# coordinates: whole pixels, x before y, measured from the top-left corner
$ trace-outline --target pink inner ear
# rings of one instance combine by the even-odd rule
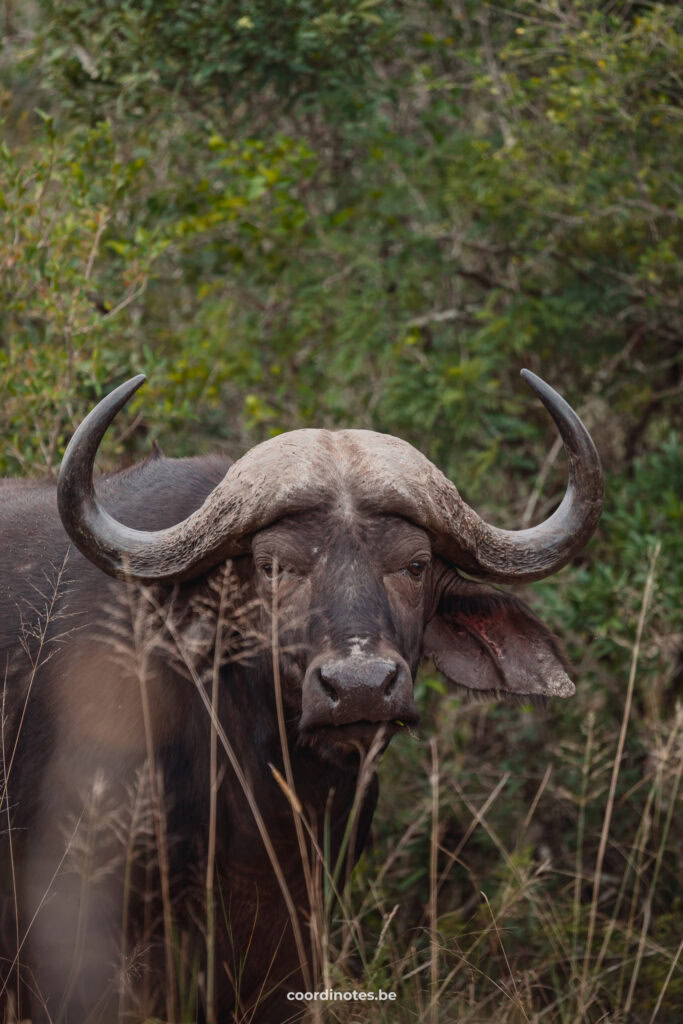
[[[480,637],[484,642],[499,659],[503,658],[503,651],[500,646],[490,634],[490,627],[495,624],[496,615],[485,615],[481,614],[459,614],[455,619],[454,625],[462,625]],[[500,617],[502,625],[504,617],[502,614]]]
[[[475,629],[471,629],[460,617],[456,621],[446,622],[441,616],[436,616],[428,623],[425,633],[424,654],[432,658],[436,666],[451,682],[470,689],[488,691],[506,689],[504,674],[499,664],[499,657],[488,648],[487,643]]]
[[[437,614],[426,626],[424,640],[424,651],[451,682],[476,690],[506,690],[511,693],[556,696],[572,696],[575,688],[566,673],[562,657],[551,634],[526,606],[512,599],[507,603],[496,601],[489,610],[460,608]]]

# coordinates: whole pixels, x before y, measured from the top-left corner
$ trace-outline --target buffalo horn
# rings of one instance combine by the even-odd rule
[[[531,581],[549,576],[566,564],[587,543],[599,521],[603,504],[603,478],[600,460],[594,444],[585,426],[569,404],[551,387],[530,370],[522,369],[521,375],[538,396],[554,420],[563,441],[568,460],[568,484],[562,502],[549,518],[534,527],[520,530],[504,530],[488,524],[472,509],[463,502],[452,484],[453,498],[448,513],[434,530],[436,548],[462,567],[479,576],[500,582]]]
[[[65,453],[58,484],[58,505],[65,529],[81,552],[104,571],[119,578],[169,582],[193,577],[226,559],[248,551],[250,534],[285,516],[317,508],[346,510],[353,505],[374,515],[403,517],[424,527],[431,535],[435,550],[460,568],[487,579],[507,582],[536,580],[555,573],[583,547],[595,529],[602,510],[603,482],[599,457],[588,432],[575,412],[548,384],[526,369],[521,373],[549,411],[560,432],[569,461],[569,481],[562,503],[546,521],[529,529],[510,531],[489,525],[463,501],[456,488],[423,454],[399,438],[364,430],[298,430],[276,436],[250,450],[232,466],[200,507],[177,525],[149,533],[122,525],[98,504],[93,483],[93,463],[103,435],[113,419],[146,378],[142,374],[121,385],[98,404],[77,429]]]

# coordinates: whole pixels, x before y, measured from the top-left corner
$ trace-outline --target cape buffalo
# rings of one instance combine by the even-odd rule
[[[524,603],[489,583],[538,580],[560,569],[586,544],[600,518],[603,486],[599,457],[582,421],[554,390],[529,371],[522,373],[558,425],[569,460],[569,482],[563,501],[546,522],[511,532],[485,523],[429,460],[401,439],[365,430],[294,430],[259,444],[233,464],[220,457],[169,459],[159,455],[93,483],[94,458],[108,425],[145,379],[138,375],[103,399],[77,429],[65,454],[58,485],[8,480],[0,483],[0,672],[3,676],[0,859],[2,886],[0,990],[20,1017],[71,1024],[139,1020],[158,1012],[171,1019],[281,1023],[297,1016],[288,992],[315,988],[320,978],[323,884],[338,884],[363,850],[377,797],[376,757],[394,733],[418,721],[412,688],[421,657],[430,658],[450,682],[473,690],[567,697],[574,692],[555,639]]]

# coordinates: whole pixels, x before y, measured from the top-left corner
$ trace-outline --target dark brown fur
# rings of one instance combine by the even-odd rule
[[[122,986],[129,1009],[149,990],[163,1013],[164,965],[160,901],[143,899],[145,888],[158,891],[158,866],[151,818],[140,814],[130,892],[125,961],[120,960],[125,858],[136,785],[139,808],[150,797],[139,781],[148,751],[142,695],[146,691],[167,821],[171,898],[187,975],[204,964],[205,872],[208,838],[210,721],[197,689],[198,679],[210,689],[220,594],[227,610],[222,630],[218,716],[262,815],[308,941],[309,902],[290,804],[269,765],[286,774],[278,727],[270,639],[276,578],[282,695],[296,796],[321,842],[326,817],[330,824],[332,852],[339,849],[357,787],[360,759],[378,728],[361,685],[346,710],[348,721],[301,729],[302,709],[313,687],[323,701],[315,672],[332,660],[392,659],[407,666],[411,683],[423,654],[431,656],[453,682],[472,688],[520,693],[567,692],[560,653],[549,633],[520,601],[459,577],[454,567],[435,557],[426,531],[379,508],[357,509],[348,493],[282,519],[253,536],[250,553],[176,588],[142,588],[108,578],[72,548],[61,525],[51,484],[5,482],[0,489],[0,670],[5,677],[4,766],[11,761],[0,842],[0,875],[4,897],[0,984],[16,990],[16,954],[19,935],[22,1013],[36,1023],[60,1013],[69,1024],[116,1019]],[[294,1013],[284,993],[304,987],[302,969],[283,896],[243,789],[219,743],[216,862],[216,1002],[221,1022],[236,1008],[262,1024],[281,1024]],[[157,457],[98,483],[99,499],[121,522],[141,529],[158,530],[190,515],[223,477],[229,465],[219,458],[173,460]],[[371,774],[356,831],[354,860],[364,847],[377,797],[376,778]],[[80,857],[93,877],[86,899],[74,864]],[[382,743],[401,726],[386,720]],[[81,943],[77,970],[72,970],[73,948]],[[72,850],[63,862],[66,835]]]

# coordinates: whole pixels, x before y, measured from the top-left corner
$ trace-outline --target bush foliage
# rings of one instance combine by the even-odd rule
[[[363,426],[402,435],[435,460],[489,519],[513,529],[546,515],[563,489],[565,472],[544,413],[518,381],[518,368],[527,365],[560,389],[593,431],[607,472],[606,510],[598,535],[574,565],[532,590],[536,609],[563,636],[576,670],[577,699],[549,710],[467,705],[427,672],[419,683],[421,702],[440,755],[439,866],[440,1020],[647,1021],[674,1022],[683,1003],[680,951],[680,815],[672,814],[680,783],[680,641],[676,427],[680,418],[681,18],[677,4],[540,0],[403,3],[399,0],[162,0],[40,0],[20,6],[6,0],[0,83],[4,128],[0,159],[0,267],[0,475],[53,475],[75,425],[100,396],[139,370],[149,379],[103,447],[110,466],[141,456],[157,439],[168,455],[223,448],[235,456],[256,441],[296,426]],[[406,1021],[427,1013],[429,936],[423,910],[429,891],[430,747],[404,739],[385,760],[374,851],[361,862],[349,897],[362,928],[361,955],[369,986],[397,987]],[[503,778],[505,785],[453,862],[469,823]],[[634,688],[622,758],[615,755],[629,686]],[[392,865],[376,884],[377,863],[392,854]]]

